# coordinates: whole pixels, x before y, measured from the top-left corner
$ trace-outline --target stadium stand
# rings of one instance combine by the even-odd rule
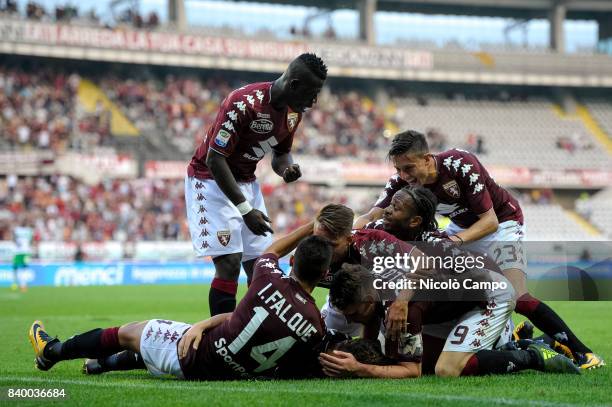
[[[43,149],[62,150],[70,147],[72,135],[81,131],[91,131],[103,137],[106,132],[101,117],[85,117],[77,121],[75,110],[75,95],[79,80],[78,75],[66,75],[62,73],[47,71],[31,73],[13,69],[0,68],[0,125],[1,141],[3,149],[38,148]]]
[[[545,98],[521,100],[472,100],[470,95],[454,95],[450,98],[439,95],[413,94],[409,96],[392,96],[395,92],[380,86],[375,92],[365,92],[356,85],[352,90],[326,89],[319,99],[318,106],[305,117],[294,146],[294,153],[315,155],[325,159],[350,157],[369,162],[382,160],[388,141],[384,138],[408,127],[428,132],[431,140],[438,147],[458,146],[477,152],[485,164],[544,168],[551,169],[584,168],[599,169],[612,167],[612,159],[578,116],[566,117],[559,115],[551,102]],[[86,149],[98,145],[107,146],[118,145],[110,135],[128,135],[143,134],[160,155],[175,151],[169,156],[181,160],[190,155],[201,136],[202,131],[213,119],[220,101],[239,83],[230,83],[212,76],[200,78],[192,76],[180,77],[169,75],[159,79],[153,76],[148,80],[123,79],[119,76],[107,75],[93,81],[82,79],[76,74],[68,76],[62,73],[21,71],[3,69],[0,74],[2,120],[0,126],[6,135],[1,141],[6,148],[34,147],[59,151],[69,148]],[[606,109],[604,103],[590,106],[595,118],[605,130],[610,124],[606,120],[612,109]],[[24,109],[23,115],[14,114],[19,109]]]
[[[604,101],[597,101],[593,100],[585,103],[592,115],[598,123],[611,139],[612,141],[612,104],[608,102]]]
[[[597,193],[585,201],[582,205],[585,212],[590,215],[589,220],[603,232],[606,234],[608,239],[612,239],[612,189],[607,189]]]
[[[395,116],[401,128],[414,128],[422,130],[433,125],[446,135],[450,145],[469,147],[468,135],[473,134],[481,137],[483,141],[481,156],[484,164],[491,164],[530,167],[543,167],[551,169],[584,168],[611,168],[612,158],[590,133],[579,119],[558,117],[550,101],[543,100],[511,101],[506,102],[469,100],[451,100],[433,96],[419,99],[415,98],[404,98],[397,101],[397,111]]]
[[[413,93],[408,96],[398,95],[398,91],[380,87],[374,92],[365,92],[356,86],[348,89],[326,88],[321,94],[317,107],[306,116],[294,145],[294,152],[325,160],[354,159],[363,162],[379,162],[385,157],[388,141],[385,137],[407,127],[425,131],[434,151],[457,146],[477,152],[485,164],[552,169],[584,168],[605,169],[612,167],[612,158],[577,117],[565,118],[542,96],[521,99],[495,100],[473,99],[473,95],[460,94],[446,97],[438,94]],[[86,71],[70,74],[51,69],[34,71],[5,67],[0,69],[0,144],[4,150],[30,151],[44,149],[60,152],[70,150],[89,151],[100,146],[111,146],[119,151],[125,148],[122,140],[131,138],[112,136],[139,133],[151,143],[134,144],[131,153],[157,160],[168,159],[187,161],[207,124],[211,122],[223,97],[240,84],[211,76],[205,77],[168,75],[141,80],[127,79],[111,74],[85,79]],[[25,178],[17,180],[9,176],[2,181],[1,199],[7,209],[2,212],[0,239],[10,238],[10,229],[27,212],[32,221],[36,219],[36,231],[39,241],[67,240],[74,241],[113,239],[121,241],[187,239],[181,180],[109,180],[93,185],[69,177]],[[277,232],[282,233],[293,229],[312,217],[321,205],[329,201],[349,202],[359,213],[375,200],[378,190],[316,187],[302,183],[297,186],[266,186],[266,201]],[[595,238],[553,201],[549,199],[528,200],[525,209],[531,239],[591,239]],[[592,217],[584,216],[602,230],[611,230],[609,211],[610,191],[598,194],[591,200]],[[585,105],[605,131],[612,124],[609,104],[592,102]]]
[[[94,185],[89,185],[74,178],[63,176],[37,177],[10,177],[0,178],[0,200],[3,208],[0,212],[0,240],[11,240],[11,230],[24,219],[34,225],[36,241],[128,241],[189,240],[186,219],[182,180],[143,179],[129,180],[106,180]],[[373,200],[376,192],[362,188],[354,189],[334,189],[314,186],[304,183],[292,185],[264,185],[263,194],[277,234],[289,232],[312,219],[320,207],[329,202],[341,202],[349,205],[362,212]]]
[[[544,204],[538,205],[522,203],[525,219],[525,224],[527,225],[526,240],[531,241],[579,241],[602,240],[603,236],[596,234],[591,234],[567,214],[561,206],[557,204]]]
[[[94,185],[88,185],[76,179],[64,176],[9,178],[0,179],[0,201],[5,209],[0,212],[0,240],[10,240],[11,229],[24,219],[35,225],[36,241],[132,241],[189,240],[185,217],[182,180],[107,180]],[[314,217],[318,209],[328,202],[346,203],[360,213],[367,210],[379,192],[379,188],[327,188],[302,183],[293,185],[278,185],[264,184],[263,193],[276,233],[281,234],[291,231]],[[520,197],[525,214],[528,240],[563,240],[571,236],[571,240],[597,240],[603,236],[592,234],[578,223],[558,204],[551,202],[552,196],[552,191],[536,195],[540,198]],[[594,196],[590,202],[593,214],[591,220],[604,230],[612,230],[609,202],[612,198],[612,189]]]
[[[158,131],[183,154],[190,154],[201,135],[201,130],[214,119],[218,106],[222,100],[237,84],[231,86],[228,82],[214,78],[199,80],[195,78],[179,79],[170,75],[160,80],[139,81],[131,80],[123,81],[117,78],[102,79],[100,85],[110,99],[117,103],[143,133]],[[385,147],[387,141],[381,137],[385,129],[397,129],[396,125],[387,120],[384,109],[377,106],[373,101],[362,93],[354,91],[332,93],[328,88],[319,99],[317,108],[305,116],[303,124],[299,131],[304,135],[297,138],[293,148],[295,152],[305,154],[315,154],[324,158],[334,158],[342,156],[358,156],[363,159],[372,160],[379,159],[373,152],[379,155]]]
[[[0,200],[5,203],[0,223],[0,237],[10,240],[11,229],[25,218],[27,222],[34,225],[36,238],[40,241],[61,241],[152,240],[187,239],[188,235],[184,219],[185,215],[182,184],[178,182],[139,180],[128,181],[122,180],[107,180],[95,185],[89,185],[66,176],[53,176],[49,177],[28,177],[24,178],[8,177],[0,182]]]

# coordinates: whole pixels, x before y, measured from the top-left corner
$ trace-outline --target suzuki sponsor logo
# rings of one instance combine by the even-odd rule
[[[269,133],[273,130],[273,122],[267,119],[260,118],[262,119],[257,119],[251,122],[250,127],[250,129],[256,133],[260,134],[264,134]]]

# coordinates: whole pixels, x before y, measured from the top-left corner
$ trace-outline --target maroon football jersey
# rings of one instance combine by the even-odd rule
[[[437,213],[449,217],[454,223],[463,228],[468,228],[479,220],[478,216],[493,208],[500,223],[505,221],[513,220],[523,224],[523,215],[518,201],[507,191],[496,183],[491,177],[475,155],[463,150],[453,149],[434,156],[438,175],[436,183],[423,185],[433,192],[438,199]],[[409,184],[396,174],[389,179],[375,206],[384,209],[389,205],[394,193]]]
[[[417,241],[422,241],[427,242],[435,239],[440,240],[450,240],[450,238],[446,232],[442,230],[437,230],[431,231],[424,232],[414,240]],[[369,229],[384,230],[384,223],[383,219],[379,219],[368,223],[362,229]]]
[[[301,120],[301,114],[293,111],[287,107],[281,110],[277,110],[270,104],[272,81],[250,84],[233,91],[222,103],[214,123],[208,129],[204,139],[196,151],[188,167],[188,175],[201,179],[213,179],[212,175],[205,163],[209,148],[226,157],[233,175],[238,182],[250,182],[256,180],[255,173],[257,163],[269,152],[273,150],[279,153],[288,153],[291,148],[295,132]]]
[[[256,376],[271,376],[276,369],[282,369],[289,365],[305,365],[316,359],[316,348],[320,343],[325,332],[324,325],[314,299],[291,277],[284,274],[279,266],[277,256],[268,253],[259,257],[255,264],[252,282],[245,296],[240,302],[230,319],[205,334],[197,351],[190,348],[188,355],[179,361],[186,379],[217,380],[246,378]]]
[[[409,254],[412,252],[413,246],[399,239],[383,230],[369,229],[356,229],[351,232],[351,242],[348,249],[347,257],[331,265],[330,272],[319,284],[319,286],[329,288],[334,274],[339,270],[343,263],[356,264],[360,264],[367,269],[371,269],[375,257],[390,256]]]
[[[471,251],[458,245],[450,239],[449,235],[445,231],[439,230],[425,231],[412,242],[410,243],[428,256],[458,256],[458,255],[475,257],[481,253]],[[492,272],[503,274],[499,266],[495,263],[491,257],[487,256],[481,260],[485,265],[480,269]],[[376,221],[370,222],[364,226],[364,229],[369,229],[384,230],[383,220],[381,219]]]

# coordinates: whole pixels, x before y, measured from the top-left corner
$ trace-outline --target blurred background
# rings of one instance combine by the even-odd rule
[[[295,161],[301,164],[305,176],[296,184],[284,185],[265,162],[260,164],[258,174],[276,235],[282,235],[311,219],[320,207],[330,201],[349,204],[359,215],[370,208],[393,170],[385,158],[391,135],[408,128],[425,132],[434,152],[457,147],[476,152],[497,182],[513,191],[523,204],[529,241],[607,241],[612,235],[612,0],[446,0],[216,1],[194,0],[32,1],[0,0],[0,285],[11,285],[14,253],[26,252],[32,260],[26,279],[32,284],[107,284],[141,282],[205,281],[211,274],[210,263],[195,263],[184,212],[183,181],[188,161],[221,102],[230,91],[247,83],[275,79],[291,59],[303,52],[317,52],[329,65],[329,78],[315,108],[305,115],[293,147]]]

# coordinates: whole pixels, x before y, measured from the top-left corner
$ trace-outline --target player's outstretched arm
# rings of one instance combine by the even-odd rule
[[[355,221],[353,227],[355,229],[360,229],[370,222],[373,222],[383,217],[384,209],[377,207],[372,207],[369,212],[358,217]]]
[[[421,373],[420,364],[409,362],[401,362],[395,365],[389,365],[385,366],[360,363],[351,353],[340,351],[333,351],[332,355],[325,353],[321,353],[319,359],[325,374],[331,377],[356,377],[379,378],[412,378],[419,377]]]
[[[402,362],[395,365],[386,366],[372,365],[364,365],[358,377],[385,378],[392,378],[396,379],[407,378],[416,378],[421,376],[421,371],[420,364],[407,362]]]
[[[220,189],[227,197],[239,210],[248,228],[256,235],[265,236],[267,232],[274,233],[268,223],[271,221],[265,214],[258,210],[251,207],[251,206],[242,193],[230,169],[225,157],[211,149],[208,153],[206,163]]]
[[[276,174],[283,178],[283,180],[287,183],[293,182],[300,178],[302,174],[299,165],[294,163],[292,157],[290,153],[281,153],[273,152],[272,160],[271,165]]]
[[[274,254],[280,258],[288,254],[295,249],[301,240],[309,236],[313,233],[314,221],[312,221],[295,230],[291,233],[278,239],[263,252],[270,253]]]

